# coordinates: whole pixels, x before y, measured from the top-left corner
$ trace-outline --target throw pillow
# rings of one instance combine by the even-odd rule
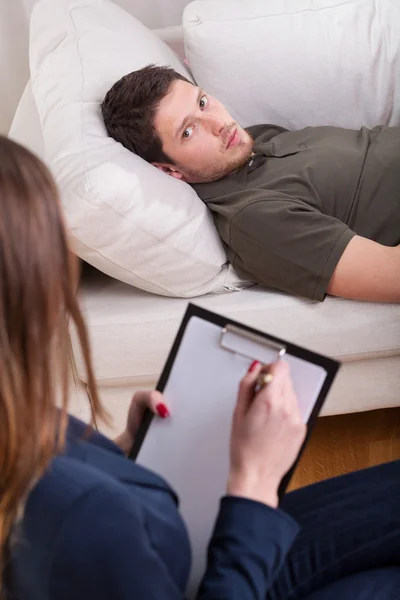
[[[187,69],[169,47],[130,14],[108,0],[43,0],[34,7],[31,24],[30,59],[33,91],[43,132],[46,159],[58,182],[68,225],[71,230],[74,248],[79,256],[103,272],[142,289],[163,295],[187,297],[233,289],[242,284],[229,264],[209,212],[189,185],[171,178],[129,151],[107,136],[101,115],[100,105],[107,91],[121,76],[151,63],[169,65],[190,79]]]

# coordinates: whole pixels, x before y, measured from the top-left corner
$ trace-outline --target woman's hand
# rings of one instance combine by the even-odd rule
[[[292,465],[305,438],[306,426],[303,422],[292,384],[287,363],[283,361],[278,361],[269,367],[268,371],[272,376],[272,381],[256,393],[256,384],[258,376],[263,370],[260,363],[253,363],[240,384],[237,403],[233,419],[231,439],[231,467],[228,485],[228,494],[245,497],[276,507],[278,503],[278,490],[280,482]]]
[[[127,423],[125,431],[115,439],[115,443],[121,448],[124,453],[128,454],[131,449],[139,426],[147,408],[162,418],[167,418],[170,414],[162,393],[154,390],[152,391],[140,391],[136,392],[132,399],[127,419]]]

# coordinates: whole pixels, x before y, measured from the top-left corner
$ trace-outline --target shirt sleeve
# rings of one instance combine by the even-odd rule
[[[97,486],[79,500],[63,523],[50,573],[50,596],[59,600],[86,600],[91,597],[100,600],[131,600],[136,597],[142,600],[185,600],[183,595],[168,572],[164,564],[151,544],[143,515],[130,496]],[[249,500],[228,497],[223,499],[209,548],[207,568],[196,599],[201,600],[264,600],[270,584],[286,555],[298,530],[297,524],[283,512]],[[171,552],[174,552],[174,540],[171,540]]]
[[[257,283],[315,300],[323,301],[334,271],[346,247],[355,234],[346,224],[335,218],[325,214],[297,199],[275,192],[273,196],[266,198],[263,190],[264,197],[257,199],[236,213],[231,222],[230,237],[230,246],[234,252],[233,266],[244,271]]]

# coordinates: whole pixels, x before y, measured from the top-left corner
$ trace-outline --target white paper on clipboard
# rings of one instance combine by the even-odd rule
[[[192,315],[187,325],[163,392],[173,415],[167,420],[154,419],[141,446],[137,459],[138,463],[163,476],[177,493],[180,499],[180,510],[188,528],[192,547],[192,568],[188,593],[189,598],[193,597],[205,569],[207,547],[219,506],[219,500],[226,492],[229,464],[229,444],[232,414],[235,405],[239,381],[245,374],[253,359],[267,364],[277,359],[277,352],[269,347],[242,339],[235,340],[236,348],[251,356],[249,359],[238,352],[232,352],[221,347],[221,326]],[[288,362],[304,421],[307,421],[326,378],[327,372],[324,368],[286,353],[284,360]]]

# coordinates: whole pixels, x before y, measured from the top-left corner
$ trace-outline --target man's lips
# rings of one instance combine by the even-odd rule
[[[229,137],[227,143],[226,148],[229,148],[234,140],[237,133],[237,127],[235,127]]]

